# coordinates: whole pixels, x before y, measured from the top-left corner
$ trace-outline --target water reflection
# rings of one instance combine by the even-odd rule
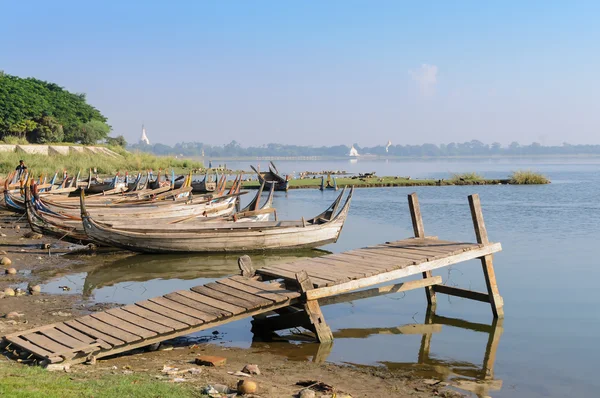
[[[336,341],[340,339],[365,339],[377,335],[421,335],[416,362],[403,362],[383,361],[377,362],[390,370],[408,370],[423,378],[447,381],[453,386],[461,390],[472,393],[479,397],[486,397],[493,391],[500,391],[504,382],[494,378],[494,366],[498,347],[503,330],[503,319],[496,319],[490,324],[472,322],[461,319],[437,315],[429,308],[422,324],[410,324],[393,327],[361,328],[344,328],[333,332],[334,342],[327,344],[313,343],[314,337],[296,331],[290,335],[272,334],[268,336],[259,329],[253,329],[253,340],[252,347],[258,350],[283,355],[292,360],[310,360],[316,363],[321,363],[327,360]],[[480,333],[487,334],[487,344],[479,348],[482,353],[482,363],[473,363],[456,359],[441,359],[431,355],[431,344],[436,334],[442,333],[445,327],[457,328]],[[366,366],[363,364],[348,363],[355,366]]]
[[[89,298],[95,290],[116,285],[120,283],[140,283],[155,280],[164,280],[175,279],[180,280],[213,279],[235,274],[239,272],[237,261],[239,254],[189,255],[162,255],[158,256],[145,254],[139,254],[126,257],[104,265],[94,267],[88,270],[83,285],[83,296]],[[251,256],[254,269],[285,262],[290,262],[300,259],[320,256],[330,253],[322,250],[303,250],[286,253],[272,254],[255,254]],[[154,294],[150,290],[147,294]]]

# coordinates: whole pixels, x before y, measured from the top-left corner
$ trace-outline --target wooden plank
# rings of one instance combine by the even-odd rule
[[[434,277],[417,280],[381,287],[336,295],[331,297],[326,297],[319,300],[321,306],[323,306],[335,304],[383,295],[388,294],[407,291],[428,286],[441,284],[443,279],[439,276],[434,276]]]
[[[71,349],[77,349],[84,346],[88,346],[93,343],[88,342],[84,342],[76,339],[68,335],[57,329],[53,328],[38,332],[45,336]]]
[[[18,336],[13,335],[5,339],[11,343],[39,357],[44,358],[48,358],[52,362],[59,362],[64,359],[56,356],[51,352],[34,344]]]
[[[405,265],[413,264],[417,261],[413,258],[405,258],[398,256],[394,259],[390,259],[389,256],[384,257],[376,255],[373,253],[360,253],[353,251],[349,252],[343,254],[353,256],[363,262],[367,261],[374,264],[384,267],[388,270],[392,270],[398,268],[400,264]]]
[[[381,248],[377,249],[371,248],[365,249],[358,249],[352,252],[369,256],[374,255],[386,257],[403,258],[412,259],[413,261],[417,261],[426,260],[428,256],[405,249],[398,248],[392,249],[385,249]]]
[[[255,272],[260,275],[275,279],[284,279],[288,281],[295,281],[295,274],[292,272],[280,269],[273,269],[273,270],[265,268],[260,269]],[[325,286],[332,281],[328,280],[324,280],[316,277],[310,280],[318,287],[321,286]]]
[[[407,259],[411,260],[416,263],[427,261],[427,257],[422,256],[409,253],[400,252],[402,250],[397,249],[396,253],[392,254],[382,253],[384,252],[377,253],[374,251],[364,251],[366,252],[355,251],[354,255],[364,256],[364,258],[369,258],[374,260],[378,260],[382,262],[387,262],[393,265],[398,261],[402,261]]]
[[[56,324],[55,328],[59,331],[75,339],[83,342],[89,344],[98,344],[100,348],[105,349],[109,349],[113,346],[104,340],[89,336],[63,323],[58,323],[60,324]]]
[[[408,196],[409,208],[415,237],[422,238],[425,236],[424,227],[423,221],[417,194],[413,193]]]
[[[475,231],[476,237],[477,242],[486,245],[490,242],[489,241],[487,231],[484,220],[481,207],[480,199],[478,194],[474,194],[469,196],[468,197],[469,204],[473,222]]]
[[[155,322],[149,320],[134,314],[127,312],[120,308],[114,308],[105,312],[115,317],[142,327],[158,334],[165,333],[171,333],[174,329]]]
[[[383,272],[380,270],[376,270],[357,264],[353,264],[345,263],[341,261],[333,259],[319,258],[312,259],[315,263],[341,270],[348,270],[358,277],[364,277],[372,275],[378,273]]]
[[[237,275],[229,278],[235,281],[246,285],[255,287],[259,289],[264,289],[278,294],[283,295],[290,299],[294,299],[300,296],[300,293],[283,288],[278,284],[275,283],[261,282],[254,279],[247,278]]]
[[[128,305],[120,308],[120,309],[129,313],[134,314],[138,316],[148,320],[162,325],[166,327],[171,328],[175,330],[180,330],[188,328],[190,325],[187,324],[162,315],[137,305]]]
[[[147,300],[168,309],[181,313],[197,319],[204,322],[212,320],[216,317],[215,316],[196,310],[188,306],[180,304],[176,302],[163,297],[157,297]]]
[[[245,308],[214,299],[211,297],[200,294],[192,291],[187,291],[183,290],[178,292],[180,294],[191,299],[211,306],[228,312],[233,314],[237,314],[245,312],[246,310]]]
[[[211,289],[222,293],[231,295],[242,299],[248,302],[253,308],[264,307],[269,306],[275,302],[272,300],[263,298],[252,295],[240,290],[216,283],[210,283],[205,286]]]
[[[319,272],[324,272],[332,276],[336,277],[341,276],[350,279],[358,277],[364,277],[364,272],[348,266],[346,265],[340,265],[339,263],[331,262],[324,260],[326,262],[317,262],[318,258],[307,260],[308,266],[304,269]]]
[[[65,325],[80,332],[101,340],[113,346],[120,346],[125,344],[125,341],[115,338],[109,335],[103,333],[95,329],[89,327],[79,322],[75,322],[75,320],[70,321],[66,321]]]
[[[413,260],[407,259],[401,262],[394,264],[386,261],[382,263],[381,261],[372,259],[370,260],[366,259],[365,256],[359,255],[354,255],[346,253],[339,253],[341,254],[330,255],[326,258],[332,258],[340,261],[344,261],[350,264],[354,264],[367,265],[374,268],[378,269],[382,272],[390,271],[404,265],[412,264]]]
[[[47,351],[54,353],[52,356],[56,356],[56,353],[62,352],[71,350],[70,348],[55,341],[43,335],[35,333],[31,333],[27,334],[22,334],[21,338],[25,339],[34,344],[42,348]]]
[[[164,297],[183,305],[193,308],[208,315],[212,318],[218,318],[225,317],[233,315],[233,313],[207,305],[179,294],[179,292],[175,292],[165,295]]]
[[[438,285],[433,287],[436,292],[474,300],[489,303],[489,297],[487,293],[483,293],[455,287],[443,285]]]
[[[246,301],[237,297],[222,293],[212,289],[210,289],[205,286],[197,286],[190,289],[194,292],[211,298],[215,300],[219,301],[239,307],[243,308],[247,311],[254,307]]]
[[[458,249],[440,250],[432,250],[427,247],[407,246],[402,247],[377,247],[381,250],[388,252],[393,252],[402,251],[408,253],[415,253],[413,254],[429,257],[438,257],[452,254],[456,252],[460,252],[463,251]]]
[[[404,268],[357,280],[355,280],[331,287],[318,288],[307,292],[307,299],[317,299],[334,295],[362,288],[412,275],[439,268],[487,255],[501,250],[501,246],[498,242],[475,250],[465,252],[433,261],[404,267]]]
[[[306,264],[299,267],[287,264],[278,264],[272,268],[283,269],[292,272],[299,272],[303,270],[307,271],[311,277],[316,277],[329,280],[330,282],[337,283],[345,281],[353,278],[345,272],[341,271],[337,271],[333,269],[327,269],[323,266],[312,264]],[[359,276],[358,274],[354,274],[354,276]]]
[[[348,266],[357,268],[366,272],[372,272],[377,273],[381,272],[385,270],[383,267],[370,264],[365,262],[361,262],[356,259],[349,261],[353,258],[345,258],[338,255],[327,255],[327,256],[316,258],[315,260],[331,262],[334,262],[343,266]]]
[[[140,340],[140,337],[102,322],[88,315],[88,316],[81,317],[74,320],[73,321],[93,329],[95,329],[105,334],[116,338],[125,342],[126,343],[130,343],[135,341]]]
[[[289,300],[288,296],[281,295],[265,289],[262,289],[246,285],[228,278],[227,278],[216,281],[216,282],[239,290],[241,290],[253,295],[276,302],[280,302]]]
[[[109,325],[127,332],[137,336],[143,339],[153,337],[157,335],[157,333],[141,327],[137,326],[130,322],[114,316],[105,312],[97,312],[90,315],[92,317]]]

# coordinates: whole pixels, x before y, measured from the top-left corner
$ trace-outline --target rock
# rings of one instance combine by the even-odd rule
[[[4,294],[7,296],[15,296],[15,292],[14,289],[10,288],[5,288],[4,290]]]
[[[315,392],[313,390],[306,388],[304,389],[302,389],[298,395],[299,398],[315,398],[316,396]]]
[[[134,373],[132,370],[124,370],[123,369],[122,374],[126,375],[130,375]]]
[[[19,225],[17,225],[13,228],[17,231],[21,231],[19,230],[21,229]]]
[[[11,267],[12,268],[7,268],[5,271],[5,273],[9,275],[13,275],[17,274],[17,270],[16,269]]]
[[[25,238],[36,239],[41,239],[42,237],[42,235],[38,233],[32,232],[34,231],[30,231],[25,234],[24,235]]]
[[[70,372],[70,365],[68,364],[49,364],[45,366],[46,370],[51,371],[59,371]]]
[[[260,375],[261,373],[259,369],[258,365],[254,364],[247,364],[242,370],[243,373],[245,373],[253,375]]]
[[[8,266],[12,264],[12,261],[7,257],[2,257],[2,259],[0,259],[0,265],[7,266]]]
[[[258,390],[258,386],[256,382],[249,380],[240,380],[237,385],[237,389],[238,393],[245,394],[253,394]]]
[[[196,356],[195,362],[197,365],[208,366],[216,367],[225,365],[227,359],[223,357],[205,355],[201,355],[197,357]]]
[[[200,368],[190,368],[189,370],[188,368],[188,373],[192,374],[193,375],[197,375],[202,373],[202,369]]]
[[[24,290],[20,288],[16,288],[15,291],[15,296],[21,296],[26,294],[26,292]]]
[[[41,286],[39,285],[35,285],[31,286],[28,286],[28,289],[31,294],[37,294],[41,293]]]
[[[15,312],[13,311],[6,314],[5,317],[7,319],[14,319],[22,317],[25,314],[21,314],[17,312]]]
[[[0,233],[0,237],[6,237],[7,235],[3,233]]]

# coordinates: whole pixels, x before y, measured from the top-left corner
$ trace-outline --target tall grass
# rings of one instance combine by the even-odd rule
[[[455,184],[459,184],[464,182],[468,182],[484,180],[482,176],[474,172],[469,172],[467,173],[453,173],[451,179],[450,177],[450,182]]]
[[[37,174],[53,174],[57,171],[67,170],[71,174],[75,174],[80,170],[87,176],[87,170],[96,168],[98,174],[114,174],[118,172],[123,173],[127,171],[131,173],[139,171],[165,169],[175,169],[178,173],[190,168],[203,168],[202,162],[176,159],[169,157],[163,157],[145,153],[131,153],[124,150],[110,147],[121,156],[115,157],[107,155],[84,153],[72,153],[68,155],[44,155],[7,152],[0,154],[0,173],[5,174],[15,169],[18,163],[22,159],[30,172]]]
[[[550,180],[542,174],[528,170],[519,170],[521,171],[516,171],[511,174],[510,179],[510,184],[522,185],[531,184],[546,184],[550,183]]]

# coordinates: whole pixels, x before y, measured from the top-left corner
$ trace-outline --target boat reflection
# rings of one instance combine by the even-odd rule
[[[88,269],[83,288],[83,297],[90,297],[94,290],[115,285],[124,282],[144,282],[157,279],[167,280],[172,279],[190,280],[200,278],[217,278],[239,273],[237,260],[241,254],[188,255],[174,255],[164,254],[160,255],[138,254],[119,259],[113,262]],[[322,256],[330,253],[323,250],[303,250],[283,253],[267,254],[251,254],[252,263],[255,269],[284,262],[290,262],[301,259]]]
[[[499,391],[502,387],[503,382],[494,378],[494,365],[499,342],[503,331],[503,319],[498,319],[489,324],[471,322],[460,319],[437,315],[429,308],[423,324],[411,324],[395,327],[373,328],[354,328],[340,329],[333,332],[334,340],[343,339],[367,338],[376,335],[422,335],[416,362],[399,362],[383,361],[379,363],[390,370],[409,370],[420,377],[448,382],[452,386],[464,391],[472,393],[479,397],[487,397],[491,391]],[[430,354],[431,342],[435,334],[442,333],[445,327],[450,327],[487,334],[488,338],[486,346],[481,348],[484,357],[479,365],[467,361],[440,359],[436,358]],[[285,355],[292,360],[311,360],[317,363],[321,363],[327,360],[332,351],[334,343],[326,344],[311,343],[315,339],[304,334],[295,334],[282,336],[274,334],[268,338],[261,332],[257,330],[254,336],[252,347],[261,350],[267,350]],[[352,364],[361,367],[366,365]]]

